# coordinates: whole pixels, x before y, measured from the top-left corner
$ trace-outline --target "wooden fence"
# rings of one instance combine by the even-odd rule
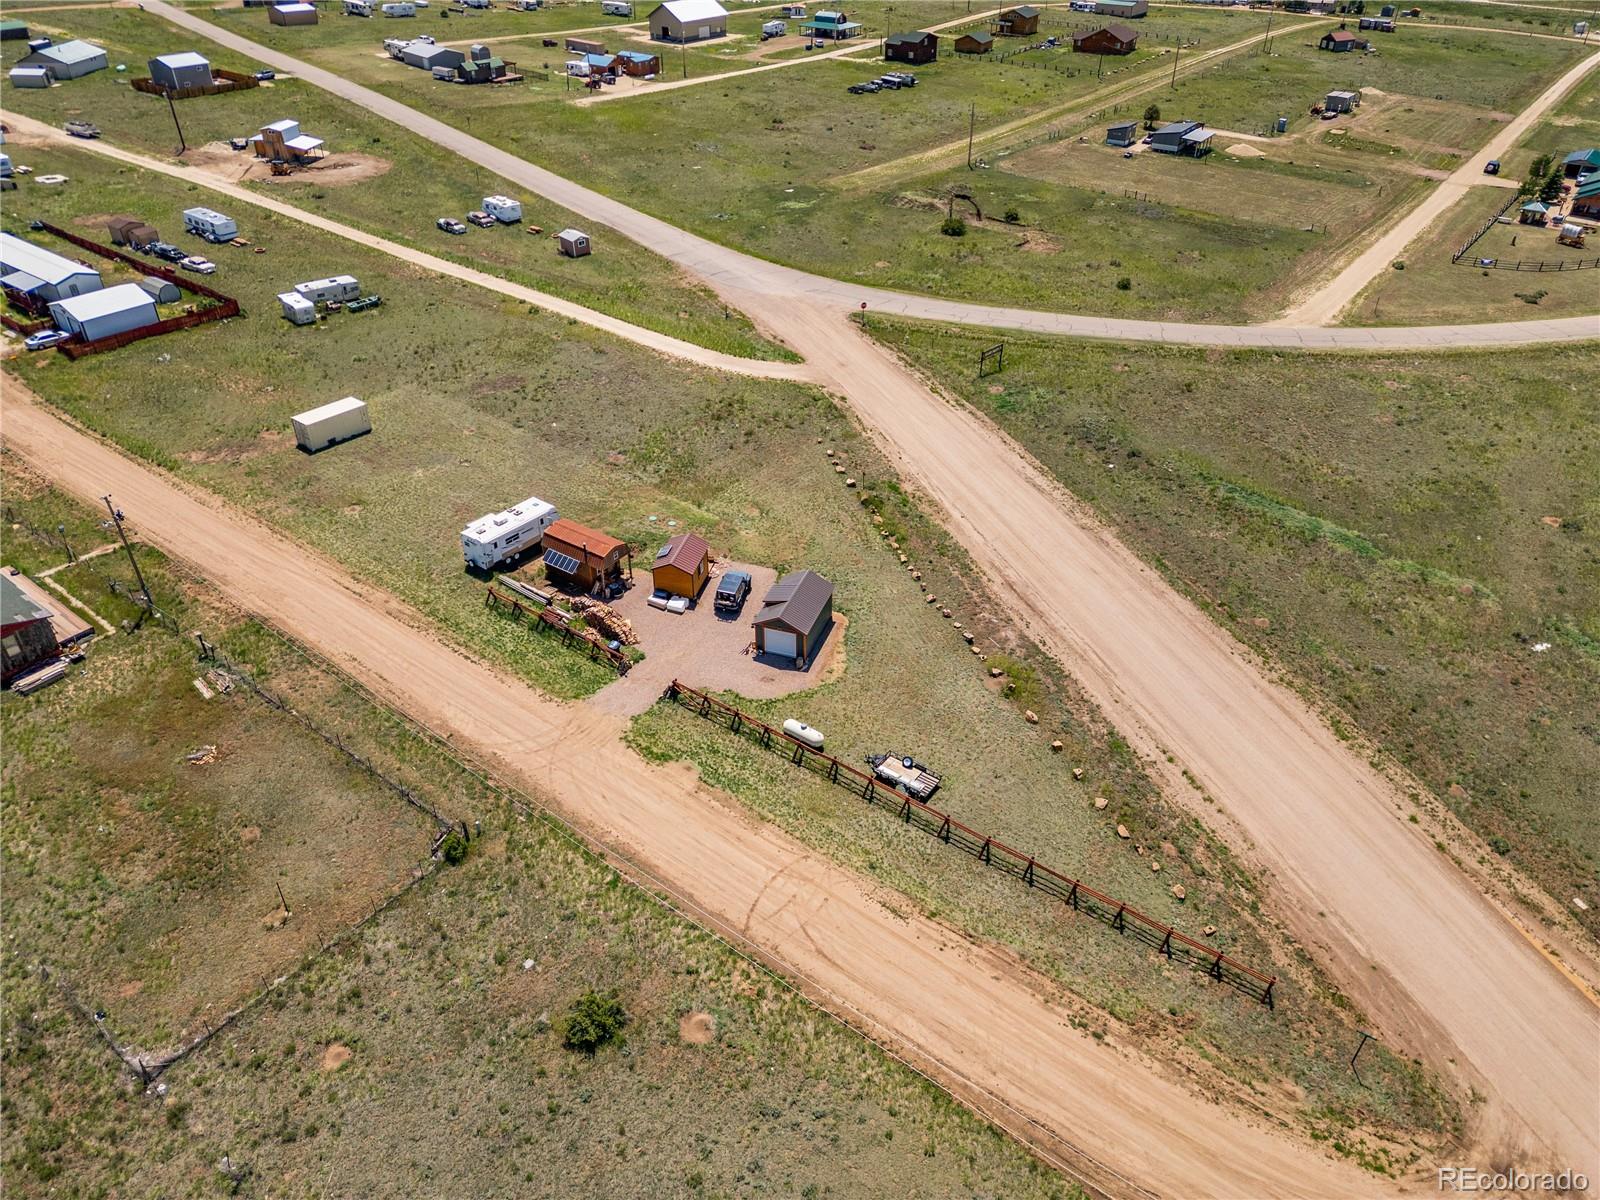
[[[506,594],[491,586],[487,592],[485,605],[493,610],[508,609],[516,618],[532,614],[538,626],[553,629],[562,634],[568,642],[581,644],[592,659],[605,661],[621,675],[625,675],[632,666],[632,661],[624,650],[611,648],[607,641],[587,629],[574,629],[570,623],[572,617],[549,604],[541,605],[525,602],[515,596]]]
[[[1524,260],[1509,262],[1498,259],[1483,259],[1479,258],[1464,265],[1487,269],[1538,272],[1554,272],[1592,269],[1600,267],[1600,258],[1532,261]]]
[[[136,78],[131,81],[132,87],[139,92],[176,100],[227,93],[259,87],[259,81],[252,76],[214,67],[212,71],[213,81],[211,85],[169,89],[163,87],[147,77]]]
[[[1076,911],[1093,917],[1165,955],[1171,961],[1181,962],[1274,1008],[1275,976],[1266,975],[1197,940],[1085,884],[1046,867],[1035,858],[955,821],[950,815],[903,794],[869,774],[817,750],[715,698],[674,680],[665,697],[711,720],[725,721],[732,732],[748,734],[765,747],[785,754],[790,761],[860,796],[869,804],[890,809],[905,822],[1044,893],[1061,900]]]
[[[1523,199],[1519,194],[1514,193],[1505,202],[1451,257],[1452,264],[1456,264],[1469,253],[1473,246],[1486,235],[1488,231],[1494,227],[1511,207]]]

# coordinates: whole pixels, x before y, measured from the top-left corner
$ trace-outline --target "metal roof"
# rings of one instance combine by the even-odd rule
[[[1187,120],[1179,120],[1167,124],[1156,130],[1154,136],[1159,136],[1173,134],[1181,136],[1197,126],[1199,122]]]
[[[1130,27],[1119,23],[1111,23],[1104,27],[1103,32],[1109,33],[1120,42],[1128,42],[1138,40],[1138,32]]]
[[[7,626],[49,619],[50,613],[26,595],[8,574],[0,574],[0,622]]]
[[[565,518],[560,518],[547,527],[544,536],[547,546],[554,542],[570,550],[575,550],[597,566],[613,555],[626,547],[625,543],[602,532],[584,526]]]
[[[928,38],[937,36],[930,33],[921,31],[896,33],[885,38],[885,45],[920,45]]]
[[[664,10],[676,20],[687,23],[725,18],[729,12],[716,0],[667,0],[654,11]]]
[[[0,284],[13,289],[24,292],[30,292],[39,287],[43,286],[45,281],[25,271],[17,270],[0,277]]]
[[[95,268],[69,259],[5,232],[0,232],[0,267],[12,272],[21,271],[51,285],[59,285],[74,276],[88,274],[98,277],[99,273]]]
[[[197,52],[189,51],[157,56],[149,61],[153,64],[158,62],[172,69],[179,69],[199,66],[210,67],[209,60]]]
[[[693,575],[710,554],[709,544],[699,534],[685,533],[672,538],[659,549],[652,565],[653,569],[671,566]]]
[[[148,294],[135,283],[126,283],[53,302],[51,308],[59,308],[77,322],[81,323],[116,314],[147,308],[155,320],[155,304]]]
[[[823,577],[811,570],[801,570],[787,575],[776,582],[764,598],[761,610],[754,623],[761,626],[779,624],[796,632],[808,633],[832,600],[833,585]]]
[[[981,42],[992,42],[994,39],[992,34],[985,30],[973,30],[958,35],[958,40],[969,39]]]
[[[43,57],[63,65],[70,65],[90,60],[97,56],[105,58],[105,51],[101,48],[85,41],[76,39],[46,47],[36,52],[34,56]]]
[[[292,419],[303,423],[313,423],[352,411],[365,411],[366,404],[357,397],[350,396],[317,407],[295,415]]]

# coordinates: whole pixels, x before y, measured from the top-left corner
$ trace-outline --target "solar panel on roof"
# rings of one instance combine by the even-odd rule
[[[553,549],[548,549],[544,552],[543,561],[547,566],[559,572],[571,575],[577,573],[581,567],[578,560]]]

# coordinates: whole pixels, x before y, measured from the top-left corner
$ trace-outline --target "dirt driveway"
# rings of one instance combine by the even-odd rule
[[[843,640],[843,628],[834,628],[818,658],[801,671],[787,661],[754,656],[752,622],[761,600],[778,577],[770,567],[726,562],[718,570],[744,570],[753,577],[751,592],[740,613],[729,615],[716,611],[711,601],[717,580],[709,581],[697,604],[684,614],[671,614],[647,605],[651,591],[647,578],[614,605],[633,624],[646,658],[589,700],[603,711],[630,717],[648,709],[675,678],[703,691],[729,690],[754,698],[779,697],[812,687],[828,676]]]

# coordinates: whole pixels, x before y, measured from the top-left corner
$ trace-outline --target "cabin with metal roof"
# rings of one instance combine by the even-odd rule
[[[833,585],[821,575],[809,570],[800,570],[784,576],[769,590],[754,621],[756,654],[792,660],[803,669],[807,662],[813,661],[824,644],[832,623]]]
[[[695,533],[683,533],[670,539],[658,549],[652,567],[652,581],[655,589],[694,600],[705,586],[710,574],[710,547],[704,538]]]

